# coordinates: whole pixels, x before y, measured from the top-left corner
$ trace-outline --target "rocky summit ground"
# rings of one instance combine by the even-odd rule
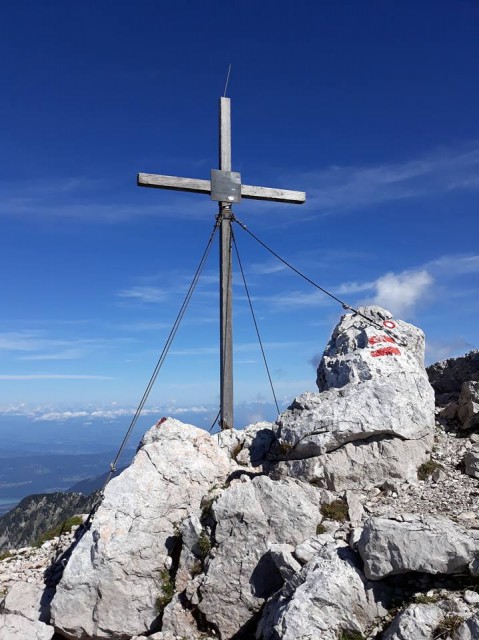
[[[0,639],[136,640],[146,637],[158,640],[479,640],[479,351],[423,369],[424,335],[419,329],[394,317],[381,307],[363,307],[358,314],[346,314],[336,326],[317,371],[318,392],[301,394],[273,423],[258,423],[240,431],[225,431],[215,436],[170,418],[161,421],[145,434],[133,463],[107,486],[102,501],[90,522],[69,533],[61,533],[35,547],[12,550],[0,561],[0,586],[3,596],[0,613]]]

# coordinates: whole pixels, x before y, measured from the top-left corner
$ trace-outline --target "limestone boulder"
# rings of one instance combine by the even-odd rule
[[[212,506],[212,514],[215,522],[214,547],[206,566],[206,573],[199,587],[199,609],[206,619],[218,629],[223,640],[231,638],[240,631],[244,632],[255,613],[259,611],[266,599],[283,585],[281,567],[286,572],[286,553],[281,559],[276,545],[297,545],[314,534],[321,517],[319,511],[321,491],[292,479],[274,481],[266,476],[259,476],[248,482],[236,484],[225,491]],[[297,565],[289,561],[289,572]],[[273,557],[269,551],[273,547]]]
[[[403,521],[384,518],[370,518],[366,521],[358,545],[358,550],[364,562],[364,571],[367,579],[378,580],[387,576],[415,571],[436,574],[458,574],[469,571],[475,560],[479,555],[479,532],[475,530],[466,531],[447,518],[443,517],[422,516],[412,514],[403,516]]]
[[[65,570],[52,604],[52,618],[56,628],[67,638],[89,638],[93,640],[113,637],[117,640],[122,640],[154,630],[158,614],[156,602],[169,588],[172,557],[179,542],[178,525],[185,519],[200,512],[201,501],[211,487],[224,483],[232,468],[230,458],[207,432],[173,419],[168,419],[146,433],[132,464],[106,487],[104,498],[90,526],[74,550]]]
[[[38,620],[31,620],[21,615],[15,614],[1,614],[0,615],[0,640],[52,640],[54,633],[54,628],[43,623]]]
[[[393,318],[386,310],[373,306],[359,309],[364,316],[347,314],[341,320],[335,330],[318,369],[318,381],[319,393],[306,393],[299,396],[279,418],[277,432],[279,457],[286,459],[299,459],[321,455],[333,451],[349,442],[387,435],[403,439],[418,440],[429,436],[435,424],[434,395],[423,366],[424,348],[424,335],[418,328]],[[374,324],[365,320],[366,315]]]
[[[413,604],[409,606],[398,615],[382,636],[382,640],[431,640],[433,637],[433,633],[445,616],[443,609],[437,605],[433,604]]]
[[[257,629],[256,638],[263,640],[297,640],[301,638],[313,638],[317,640],[336,640],[344,632],[354,632],[362,635],[376,617],[385,613],[371,585],[367,583],[358,565],[356,555],[347,547],[335,542],[328,542],[320,548],[318,552],[302,569],[296,579],[285,583],[284,587],[268,601],[262,613]]]

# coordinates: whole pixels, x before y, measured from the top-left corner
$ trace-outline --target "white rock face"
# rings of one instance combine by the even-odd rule
[[[201,499],[212,485],[224,483],[231,469],[230,459],[207,432],[169,418],[158,427],[154,427],[146,433],[133,463],[107,486],[104,499],[95,516],[90,529],[80,541],[67,566],[52,604],[52,616],[55,626],[68,638],[105,638],[126,639],[148,631],[157,616],[155,608],[156,599],[163,593],[164,573],[171,565],[170,555],[177,539],[176,525],[193,513],[199,512]]]
[[[467,532],[456,525],[448,518],[411,515],[404,515],[404,521],[381,518],[371,518],[366,521],[358,546],[358,550],[364,562],[364,571],[367,578],[377,580],[386,576],[415,571],[436,574],[457,574],[468,571],[470,566],[479,554],[479,532],[472,530]]]
[[[361,572],[356,565],[354,553],[348,547],[332,542],[324,545],[310,562],[304,566],[298,578],[286,583],[282,590],[267,603],[258,626],[256,637],[265,640],[297,640],[301,638],[313,638],[317,640],[337,640],[340,631],[355,631],[362,634],[373,619],[384,611],[376,604],[371,588],[367,585]]]
[[[444,611],[438,606],[434,604],[412,604],[399,614],[383,635],[381,640],[431,640],[433,632],[445,616]]]
[[[336,328],[318,369],[318,385],[320,393],[304,393],[279,417],[278,435],[287,459],[297,459],[315,456],[330,452],[349,442],[379,435],[389,435],[415,440],[428,437],[434,425],[434,393],[430,385],[423,365],[424,349],[424,334],[418,329],[402,321],[393,319],[390,313],[379,307],[364,307],[359,310],[374,321],[374,327],[359,315],[345,314]]]
[[[290,479],[275,482],[265,476],[260,476],[247,483],[235,485],[225,491],[213,506],[213,514],[216,524],[215,536],[217,547],[207,566],[206,575],[199,589],[200,602],[198,606],[207,619],[218,627],[223,640],[227,640],[248,623],[254,612],[259,610],[266,598],[282,586],[282,579],[268,550],[272,544],[286,544],[296,546],[313,534],[320,519],[319,507],[320,491]]]

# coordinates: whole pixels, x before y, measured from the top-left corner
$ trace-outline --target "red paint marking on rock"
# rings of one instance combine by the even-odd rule
[[[384,347],[371,352],[371,355],[374,357],[386,356],[395,355],[399,355],[401,354],[400,350],[396,347]]]
[[[372,336],[368,339],[369,344],[377,344],[383,342],[395,343],[395,339],[391,337],[386,335],[379,335],[377,336]]]
[[[383,326],[387,327],[388,328],[392,329],[396,327],[396,324],[391,320],[386,320],[384,321],[383,322]]]

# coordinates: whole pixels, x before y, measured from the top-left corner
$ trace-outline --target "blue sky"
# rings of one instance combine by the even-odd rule
[[[127,418],[141,397],[213,227],[217,206],[206,196],[137,188],[136,173],[145,172],[204,178],[217,166],[217,102],[223,92],[228,63],[233,63],[228,93],[232,101],[233,166],[245,183],[307,191],[307,204],[300,206],[244,201],[234,209],[237,217],[272,248],[314,280],[353,305],[375,301],[426,330],[429,362],[478,349],[479,275],[478,209],[479,195],[479,6],[475,0],[314,2],[151,1],[20,1],[0,6],[1,87],[0,210],[1,225],[0,414],[26,416],[36,422]],[[278,398],[283,408],[296,394],[315,388],[315,366],[342,309],[284,268],[236,226],[236,236]],[[204,274],[147,406],[153,417],[169,413],[209,426],[218,406],[218,257],[215,243]],[[241,422],[274,417],[271,395],[240,277],[234,273],[235,395]]]

